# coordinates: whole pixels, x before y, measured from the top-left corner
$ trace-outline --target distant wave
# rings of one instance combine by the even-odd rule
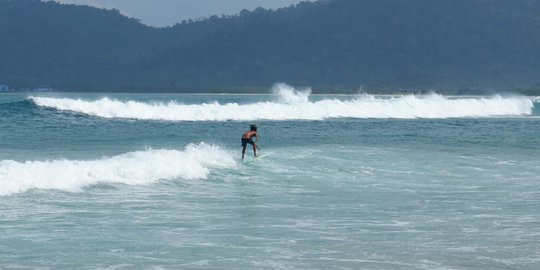
[[[30,100],[26,99],[27,100],[21,100],[4,102],[0,102],[0,110],[13,111],[21,111],[29,109],[36,107],[36,104]]]
[[[69,160],[35,161],[18,162],[9,160],[0,161],[0,196],[10,195],[27,191],[31,189],[52,189],[73,192],[77,192],[88,186],[100,183],[118,183],[130,185],[147,185],[162,180],[184,179],[189,180],[207,178],[212,169],[221,168],[231,168],[236,166],[234,159],[230,154],[216,146],[202,143],[198,145],[188,145],[183,151],[173,150],[148,150],[128,153],[112,157],[106,157],[96,160]]]
[[[422,96],[408,95],[393,97],[383,97],[364,94],[345,99],[328,98],[316,101],[309,101],[310,90],[299,91],[287,85],[279,84],[274,87],[276,102],[262,102],[247,104],[230,103],[222,104],[218,103],[182,104],[175,101],[164,103],[148,103],[131,100],[123,101],[107,98],[96,100],[87,100],[63,98],[29,97],[38,106],[54,108],[58,110],[71,111],[106,118],[124,118],[150,120],[190,121],[265,120],[322,120],[332,118],[401,118],[405,119],[420,118],[448,118],[510,116],[531,115],[534,107],[533,99],[525,97],[503,97],[498,95],[490,97],[474,97],[451,98],[436,94]]]

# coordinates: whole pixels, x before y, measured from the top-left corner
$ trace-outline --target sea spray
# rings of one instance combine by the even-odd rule
[[[52,189],[73,192],[77,192],[88,186],[100,183],[117,183],[131,185],[148,185],[163,180],[186,179],[184,180],[206,179],[210,173],[212,169],[236,167],[236,162],[230,154],[216,146],[201,143],[197,145],[190,144],[183,151],[162,149],[154,149],[132,152],[112,157],[105,157],[95,160],[63,160],[18,162],[9,160],[0,161],[0,195],[8,195],[25,192],[31,189]]]
[[[277,83],[272,89],[273,94],[278,97],[278,102],[289,104],[301,103],[305,103],[309,102],[309,97],[311,93],[311,89],[304,89],[298,90],[291,86],[283,83]]]

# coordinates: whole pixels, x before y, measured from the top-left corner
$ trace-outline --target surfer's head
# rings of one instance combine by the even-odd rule
[[[251,124],[253,125],[250,125],[250,130],[253,131],[257,131],[257,126],[255,124]]]

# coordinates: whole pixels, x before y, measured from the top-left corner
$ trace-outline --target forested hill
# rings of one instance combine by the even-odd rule
[[[285,82],[297,86],[311,86],[317,91],[355,91],[362,86],[371,91],[396,91],[400,89],[444,89],[450,91],[469,89],[525,89],[540,82],[540,0],[331,0],[303,3],[274,11],[261,9],[250,12],[242,11],[238,16],[214,17],[202,20],[182,22],[172,27],[162,28],[149,27],[122,15],[117,11],[31,0],[0,0],[0,84],[8,84],[13,88],[49,87],[60,90],[77,91],[174,91],[182,92],[219,91],[245,91],[268,88],[275,82]],[[533,87],[528,90],[530,95],[539,92]]]

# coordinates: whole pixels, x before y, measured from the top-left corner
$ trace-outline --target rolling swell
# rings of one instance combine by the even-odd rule
[[[334,118],[379,118],[410,119],[423,118],[434,119],[455,118],[528,116],[533,114],[534,106],[533,99],[526,97],[505,97],[497,95],[490,97],[448,97],[436,94],[422,96],[410,95],[387,97],[364,94],[345,98],[325,98],[311,101],[309,90],[299,91],[289,86],[279,84],[274,89],[275,101],[256,102],[245,104],[231,102],[222,104],[218,102],[193,104],[184,104],[174,100],[166,102],[144,102],[133,100],[118,100],[105,97],[97,100],[90,100],[63,98],[30,97],[30,100],[40,107],[51,108],[62,111],[68,111],[105,118],[122,118],[148,120],[183,121],[228,121],[275,120],[279,121],[292,120],[322,120]]]
[[[39,107],[36,103],[31,100],[17,100],[19,101],[14,101],[2,103],[0,103],[0,112],[19,113],[24,113]]]
[[[540,116],[540,97],[536,97],[534,100],[534,106],[532,114],[535,116]]]

